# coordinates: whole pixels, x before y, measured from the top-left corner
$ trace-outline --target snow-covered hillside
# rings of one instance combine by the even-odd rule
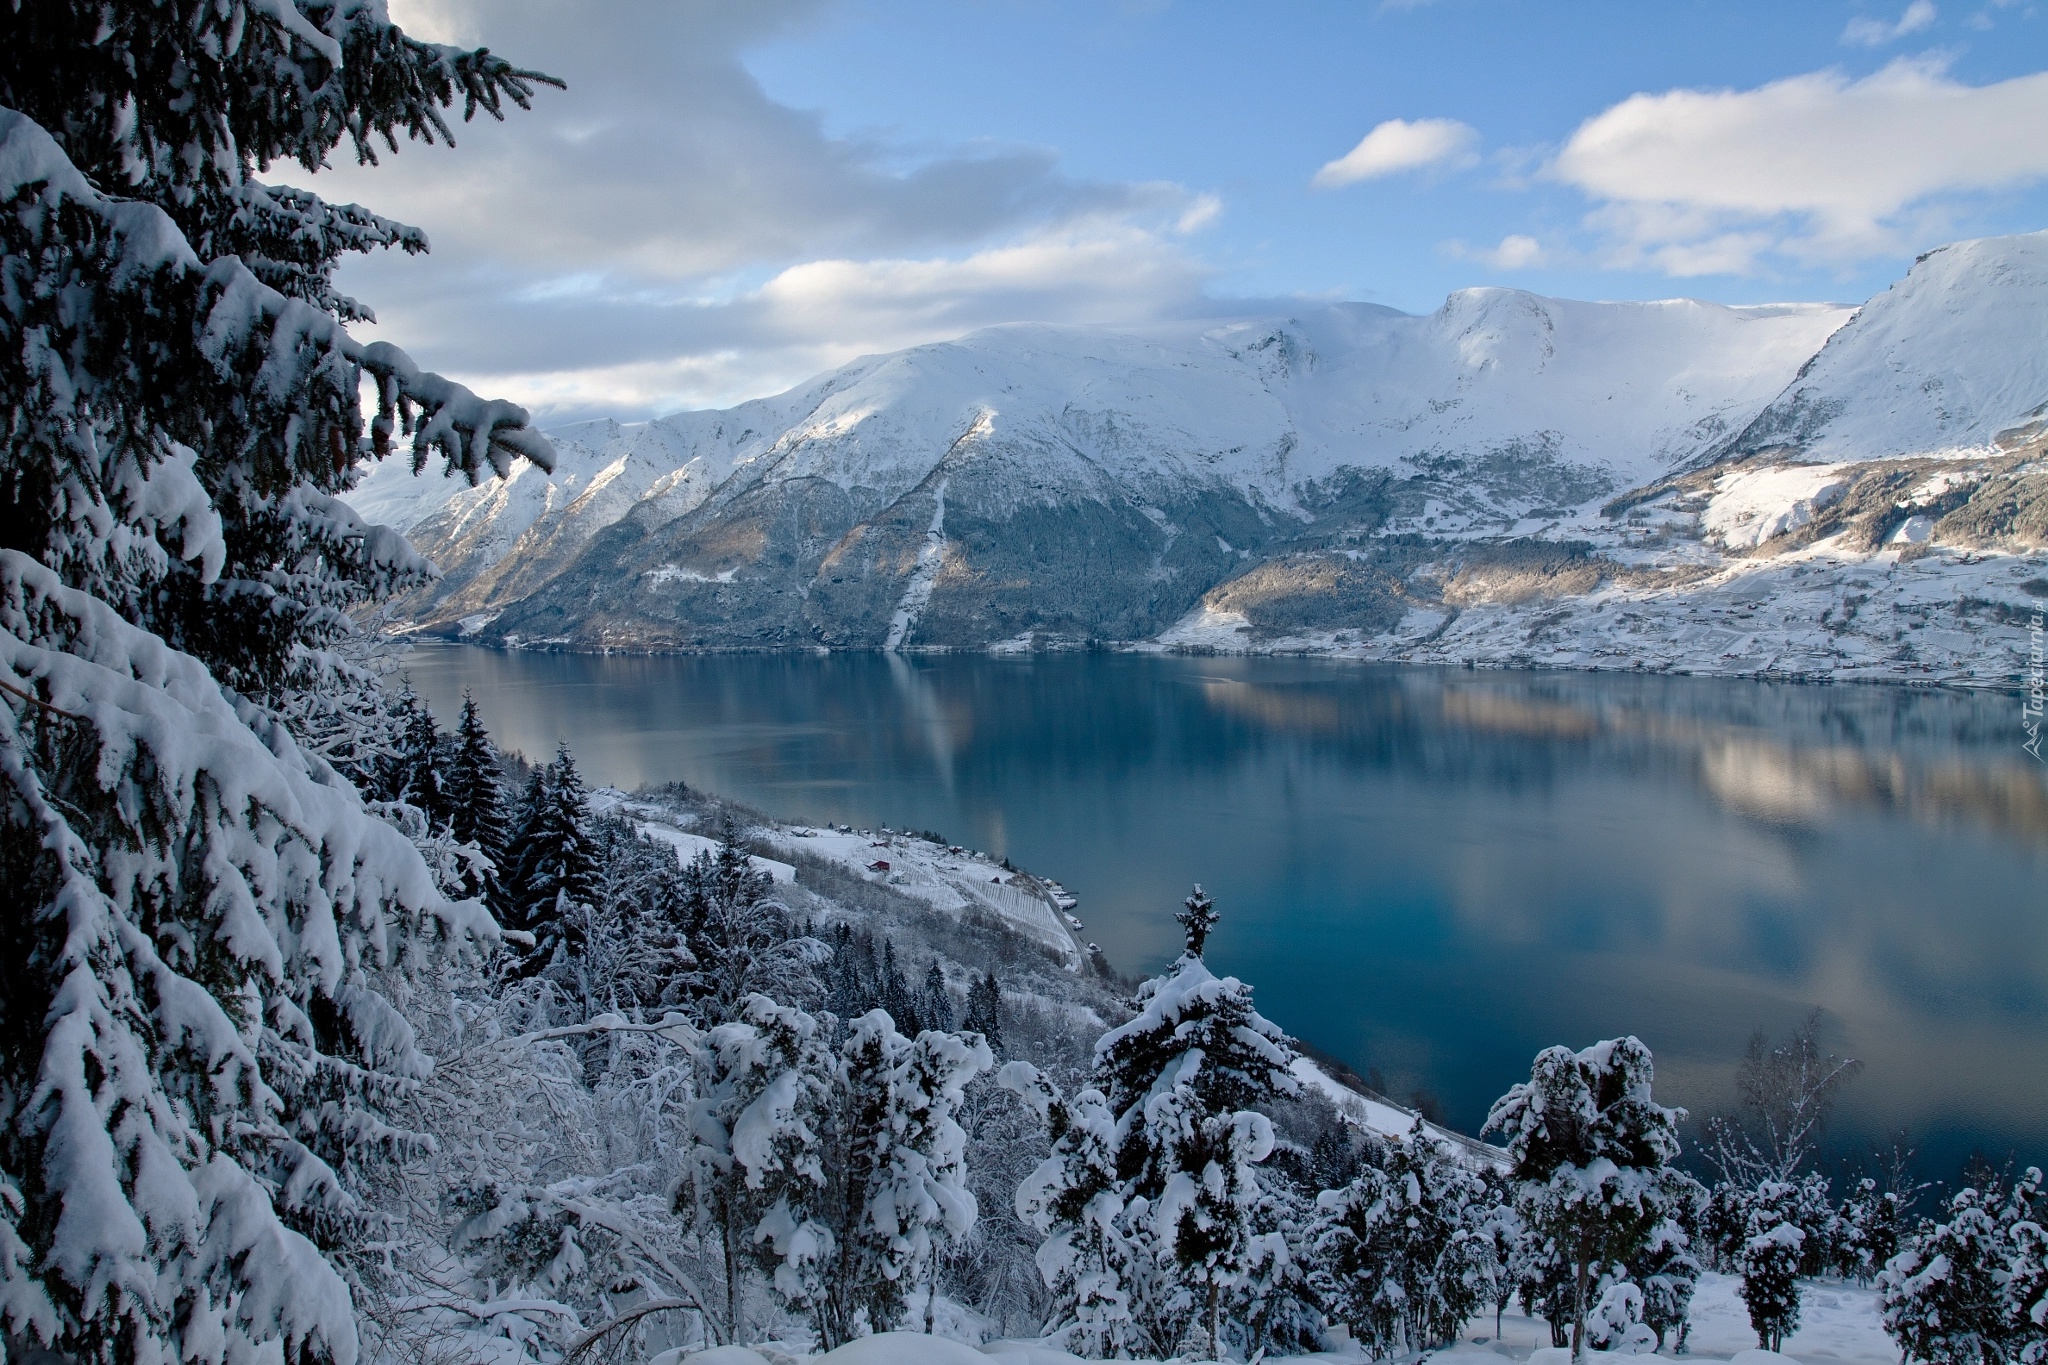
[[[1729,443],[1709,453],[1717,457],[1790,447],[1803,461],[1831,461],[1920,456],[1982,456],[2040,433],[2048,402],[2048,232],[1956,243],[1922,256],[1904,278],[1869,302],[1833,336],[1787,389]]]
[[[2032,610],[2030,551],[2048,543],[2048,477],[2038,468],[2048,403],[2048,359],[2028,339],[2048,335],[2048,233],[1945,247],[1856,314],[1829,306],[1568,302],[1502,289],[1462,290],[1426,318],[1350,303],[1274,318],[1176,323],[1133,329],[1016,325],[860,361],[771,399],[632,426],[596,422],[554,433],[560,467],[472,490],[389,466],[373,471],[352,499],[365,514],[400,526],[447,574],[401,606],[418,628],[505,643],[639,649],[813,646],[1032,649],[1105,641],[1157,648],[1326,651],[1464,662],[2002,680],[2012,671],[1984,637]],[[1735,638],[1695,628],[1720,592],[1749,604]],[[1953,606],[1955,642],[1935,649],[1907,616]],[[1636,648],[1593,612],[1613,604],[1627,611]],[[1798,600],[1782,624],[1758,602]]]

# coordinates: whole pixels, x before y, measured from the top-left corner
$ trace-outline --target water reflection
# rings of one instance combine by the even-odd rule
[[[1305,661],[1064,656],[1032,659],[782,656],[646,659],[428,650],[413,655],[411,675],[445,720],[469,686],[497,734],[535,755],[566,737],[596,778],[625,785],[681,778],[796,818],[937,829],[1063,879],[1111,960],[1143,970],[1173,951],[1170,908],[1197,877],[1226,904],[1214,955],[1257,986],[1267,1012],[1355,1064],[1439,1095],[1456,1121],[1472,1125],[1538,1046],[1635,1030],[1659,1051],[1660,1085],[1678,1102],[1712,1107],[1751,1027],[1782,1028],[1815,1002],[1832,1012],[1837,1046],[1870,1062],[1842,1115],[1846,1133],[1910,1125],[1950,1159],[1976,1141],[2004,1150],[2048,1131],[2048,783],[2017,747],[2016,705],[2003,696],[1678,679],[1362,668]]]

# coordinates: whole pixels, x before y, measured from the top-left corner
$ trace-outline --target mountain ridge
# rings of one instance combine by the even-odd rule
[[[376,468],[350,499],[367,518],[396,521],[446,574],[400,607],[417,630],[493,643],[617,649],[844,647],[1026,649],[1105,641],[1134,647],[1296,649],[1402,658],[1469,634],[1480,619],[1522,620],[1532,604],[1633,596],[1668,615],[1695,594],[1835,532],[1836,578],[1876,555],[1924,555],[1959,535],[1961,508],[1994,487],[2012,508],[1973,548],[2024,552],[2035,544],[2030,441],[2048,407],[2048,368],[2020,341],[2048,333],[2048,233],[1944,247],[1859,310],[1818,304],[1586,303],[1497,288],[1459,290],[1427,316],[1344,303],[1277,316],[1097,328],[1018,323],[853,362],[779,396],[637,424],[587,423],[553,432],[564,458],[552,478],[527,467],[504,485],[440,492]],[[1906,510],[1927,477],[1908,478],[1887,525],[1865,474],[1899,461],[1941,461],[1953,484]],[[1815,487],[1743,473],[1802,465],[1871,467]],[[1530,661],[1526,644],[1473,636],[1463,662]],[[1756,657],[1721,650],[1701,671],[1743,671]],[[1895,550],[1882,548],[1916,514],[1927,520]],[[1729,520],[1782,487],[1790,501]]]

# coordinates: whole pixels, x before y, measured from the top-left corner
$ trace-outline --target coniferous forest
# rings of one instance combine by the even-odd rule
[[[1963,1189],[1927,1191],[1904,1163],[1831,1178],[1821,1157],[1826,1113],[1854,1066],[1825,1055],[1816,1022],[1744,1059],[1742,1110],[1704,1127],[1655,1099],[1652,1055],[1633,1037],[1543,1051],[1491,1111],[1489,1149],[1428,1126],[1375,1132],[1302,1077],[1297,1045],[1204,957],[1219,908],[1197,887],[1180,910],[1185,952],[1148,981],[1068,970],[997,926],[942,922],[882,885],[806,863],[778,882],[755,854],[751,813],[680,788],[637,795],[715,840],[687,862],[587,784],[567,747],[537,760],[499,752],[473,703],[448,729],[393,679],[364,611],[435,572],[397,534],[366,524],[337,499],[374,459],[487,480],[552,453],[517,406],[479,396],[348,330],[372,312],[332,286],[347,254],[427,249],[418,229],[263,179],[272,167],[381,160],[546,98],[553,79],[498,55],[411,39],[376,0],[34,0],[0,9],[0,378],[9,420],[0,462],[0,1360],[124,1362],[631,1361],[682,1348],[795,1340],[823,1352],[879,1331],[1042,1338],[1082,1358],[1257,1359],[1350,1344],[1372,1358],[1418,1357],[1519,1305],[1570,1350],[1681,1350],[1702,1272],[1736,1276],[1760,1346],[1782,1346],[1817,1275],[1876,1284],[1899,1351],[1935,1365],[2038,1365],[2048,1354],[2048,1250],[2039,1171],[1989,1171]]]

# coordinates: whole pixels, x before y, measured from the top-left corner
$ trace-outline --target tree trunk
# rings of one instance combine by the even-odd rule
[[[1207,1319],[1208,1341],[1208,1351],[1211,1362],[1220,1360],[1219,1341],[1220,1295],[1216,1284],[1212,1279],[1208,1286]]]
[[[727,1329],[727,1340],[737,1345],[744,1345],[739,1318],[738,1301],[739,1278],[732,1212],[729,1206],[721,1209],[720,1225],[726,1285]]]
[[[1583,1252],[1579,1258],[1575,1276],[1574,1293],[1574,1322],[1571,1346],[1574,1365],[1583,1360],[1587,1309],[1586,1301],[1590,1264]]]

